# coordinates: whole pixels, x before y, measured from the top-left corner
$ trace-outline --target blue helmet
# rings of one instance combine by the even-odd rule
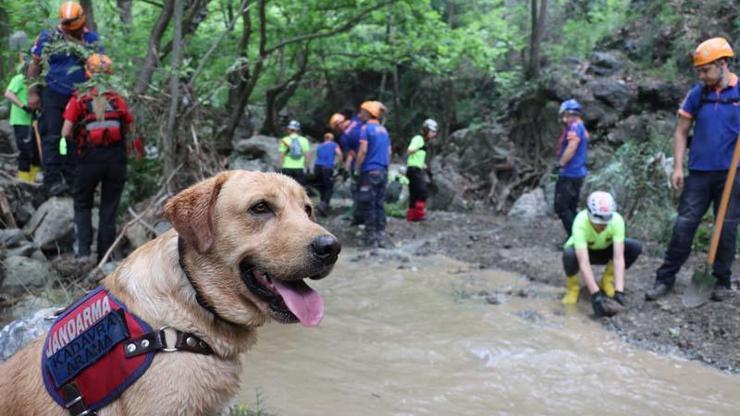
[[[574,99],[570,99],[565,101],[560,105],[559,114],[567,113],[576,114],[581,114],[581,107],[579,103]]]

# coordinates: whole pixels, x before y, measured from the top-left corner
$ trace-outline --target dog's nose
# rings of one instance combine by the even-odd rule
[[[341,245],[335,237],[330,235],[323,235],[314,239],[311,243],[311,249],[314,256],[326,264],[331,264],[335,262],[339,253],[341,250]]]

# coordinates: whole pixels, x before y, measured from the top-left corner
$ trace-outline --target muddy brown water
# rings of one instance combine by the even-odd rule
[[[575,311],[564,311],[558,302],[559,288],[536,284],[514,274],[478,269],[442,256],[399,258],[385,255],[364,257],[356,251],[344,252],[331,277],[311,284],[324,297],[326,314],[319,328],[308,329],[295,325],[270,324],[260,329],[258,343],[244,358],[243,387],[236,401],[253,406],[259,396],[260,408],[276,415],[595,415],[740,415],[740,379],[691,361],[646,352],[625,344],[590,318],[589,305],[583,304]],[[478,293],[497,293],[497,305],[488,304]]]

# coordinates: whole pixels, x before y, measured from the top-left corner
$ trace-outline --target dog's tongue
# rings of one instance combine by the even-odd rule
[[[324,306],[323,300],[319,294],[308,286],[304,281],[288,282],[284,282],[274,279],[273,284],[282,297],[286,305],[290,310],[299,320],[303,326],[308,327],[317,326],[323,318]]]

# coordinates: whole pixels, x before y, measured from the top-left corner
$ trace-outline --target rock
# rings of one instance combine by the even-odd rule
[[[37,247],[30,242],[26,242],[16,247],[8,250],[7,255],[8,257],[13,256],[17,256],[30,257],[37,251]]]
[[[239,156],[243,156],[247,159],[257,159],[270,166],[276,166],[279,157],[278,148],[279,143],[277,138],[262,135],[258,135],[245,139],[237,139],[233,141],[234,152]]]
[[[508,213],[508,217],[522,219],[538,219],[547,217],[549,212],[548,206],[542,188],[536,188],[536,189],[522,195],[514,204]]]
[[[135,223],[128,227],[125,232],[125,236],[130,245],[135,249],[143,245],[151,239],[149,230],[139,223]]]
[[[2,104],[0,104],[0,120],[5,120],[9,118],[9,106],[4,103]]]
[[[49,266],[46,262],[20,256],[11,256],[4,259],[5,277],[0,286],[0,292],[6,293],[12,295],[19,295],[25,293],[30,289],[37,289],[45,286],[50,279],[51,273]]]
[[[0,332],[0,361],[6,361],[18,351],[31,342],[45,334],[51,326],[52,320],[45,319],[53,314],[57,308],[47,308],[38,311],[31,316],[26,318],[16,320],[5,326]]]
[[[430,187],[437,192],[431,192],[429,200],[430,208],[437,210],[447,210],[460,211],[468,209],[462,195],[462,191],[465,187],[466,180],[450,165],[441,163],[437,157],[430,162],[430,168],[433,174],[433,181]]]
[[[239,169],[244,170],[266,172],[270,172],[274,170],[275,164],[268,164],[258,159],[251,159],[247,157],[243,156],[237,156],[230,160],[228,165],[229,169]]]
[[[637,84],[638,94],[637,98],[640,103],[647,106],[651,110],[663,110],[675,112],[687,91],[683,88],[675,84],[667,83],[660,80],[649,79]]]
[[[7,247],[13,247],[18,245],[23,242],[26,242],[27,240],[26,234],[20,229],[2,229],[0,232],[0,245]]]
[[[9,154],[13,153],[17,151],[17,147],[15,141],[13,129],[7,120],[0,120],[0,153],[4,153]]]
[[[615,110],[620,113],[623,113],[626,109],[633,95],[629,87],[622,80],[606,79],[600,79],[592,81],[588,85],[589,89],[591,90],[595,98],[610,105]]]
[[[34,296],[25,298],[14,305],[9,312],[10,319],[17,320],[27,318],[33,316],[38,311],[42,309],[49,308],[53,306],[50,300],[44,297]]]
[[[623,65],[622,61],[614,53],[606,52],[594,52],[590,58],[591,63],[589,69],[592,73],[598,76],[607,76],[612,75],[622,69]]]
[[[74,241],[73,202],[71,198],[53,197],[40,206],[24,229],[26,233],[33,236],[34,243],[41,248],[47,250],[62,248],[67,250],[71,249],[72,243]]]

